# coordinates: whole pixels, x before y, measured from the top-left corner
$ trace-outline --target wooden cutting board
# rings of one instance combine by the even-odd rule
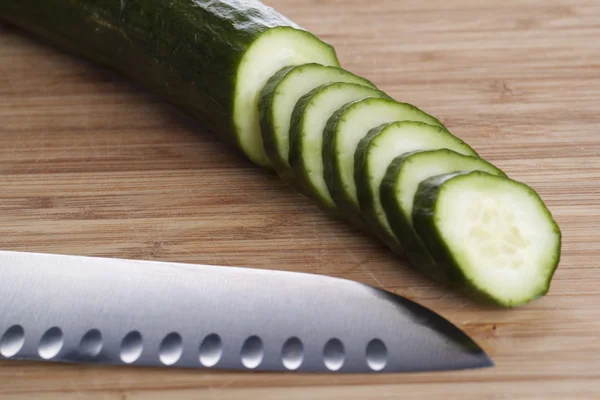
[[[562,259],[549,295],[517,310],[486,310],[411,272],[400,258],[344,223],[330,219],[305,198],[291,191],[273,174],[256,167],[218,141],[195,122],[129,80],[39,43],[14,28],[0,27],[0,249],[242,266],[310,272],[357,280],[398,293],[435,310],[465,330],[490,353],[497,365],[494,369],[432,374],[345,376],[239,373],[75,366],[9,362],[0,362],[0,394],[1,398],[72,399],[344,399],[537,398],[541,399],[600,398],[600,3],[596,0],[427,0],[269,0],[273,6],[335,46],[345,68],[369,78],[395,98],[413,103],[438,117],[455,133],[511,176],[532,185],[546,201],[562,229],[564,240]]]

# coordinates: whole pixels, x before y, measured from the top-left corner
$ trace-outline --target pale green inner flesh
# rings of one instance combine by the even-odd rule
[[[372,140],[367,150],[366,161],[366,171],[373,201],[372,207],[375,215],[382,227],[392,234],[391,228],[381,202],[379,189],[388,167],[393,160],[399,156],[406,153],[423,150],[449,149],[462,154],[471,155],[475,154],[474,150],[456,137],[438,127],[408,122],[392,124]]]
[[[234,103],[234,120],[238,136],[238,140],[246,156],[253,162],[262,166],[270,167],[271,163],[264,149],[259,123],[259,110],[258,106],[259,94],[267,80],[278,71],[286,66],[310,63],[317,63],[325,65],[340,66],[335,54],[328,46],[313,36],[301,30],[296,30],[288,28],[275,28],[266,32],[252,44],[242,59],[238,72]]]
[[[560,245],[559,235],[545,206],[529,188],[510,180],[485,174],[471,174],[446,181],[437,198],[434,222],[442,237],[453,255],[455,261],[470,281],[491,296],[509,304],[520,304],[545,291],[548,278],[548,270],[552,267]]]
[[[306,178],[310,183],[324,203],[331,208],[336,208],[335,204],[329,192],[324,176],[324,168],[322,152],[323,146],[323,132],[328,120],[334,112],[346,104],[367,97],[382,97],[386,95],[381,92],[371,88],[355,84],[343,83],[336,83],[328,86],[313,95],[304,110],[303,116],[304,120],[301,133],[302,137],[300,152],[306,174]]]
[[[435,125],[440,125],[435,119],[425,113],[404,104],[384,99],[365,99],[349,108],[341,117],[335,130],[335,147],[336,165],[339,170],[344,190],[358,212],[360,208],[357,195],[357,191],[354,179],[354,156],[358,145],[362,138],[366,136],[370,130],[386,123],[397,121],[412,121],[423,122]]]
[[[278,85],[272,102],[274,121],[274,131],[279,155],[289,168],[289,134],[291,117],[295,106],[300,98],[312,90],[321,85],[333,82],[343,82],[360,84],[372,87],[374,86],[364,79],[338,68],[318,65],[307,65],[298,67],[289,72],[283,80]],[[334,109],[331,114],[336,110]]]

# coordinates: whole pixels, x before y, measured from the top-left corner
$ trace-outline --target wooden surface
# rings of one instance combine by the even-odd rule
[[[0,27],[0,249],[216,264],[312,272],[357,280],[396,292],[432,308],[465,330],[489,352],[498,366],[489,370],[431,374],[348,376],[266,374],[90,367],[0,362],[0,398],[181,399],[431,399],[450,398],[497,399],[536,398],[543,399],[600,398],[600,2],[596,0],[451,0],[271,0],[267,2],[336,46],[344,67],[368,78],[399,100],[408,101],[435,115],[486,158],[539,191],[563,230],[563,258],[548,296],[517,310],[486,310],[410,272],[402,262],[383,247],[344,224],[330,219],[304,198],[290,191],[277,177],[254,166],[203,131],[202,127],[134,84],[110,72],[35,42],[15,29]]]

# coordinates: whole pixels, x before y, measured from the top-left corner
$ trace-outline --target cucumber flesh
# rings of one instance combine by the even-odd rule
[[[322,152],[323,148],[323,131],[328,120],[333,113],[348,103],[370,97],[390,98],[385,93],[374,88],[352,83],[337,82],[320,86],[302,97],[297,103],[292,115],[290,131],[290,164],[295,176],[301,183],[304,193],[311,198],[325,211],[335,212],[337,208],[328,190],[323,173],[324,169]]]
[[[388,99],[376,98],[368,98],[348,104],[334,113],[328,121],[324,131],[324,149],[323,153],[324,169],[324,176],[331,195],[341,213],[349,220],[359,226],[364,227],[364,222],[360,216],[360,209],[354,177],[354,160],[357,147],[360,142],[368,133],[372,129],[386,123],[397,121],[415,121],[443,127],[438,120],[412,105]]]
[[[286,66],[310,63],[317,63],[326,66],[340,66],[335,54],[330,47],[317,40],[313,35],[300,30],[285,28],[274,28],[266,32],[250,46],[241,62],[238,72],[234,104],[234,117],[242,149],[250,160],[262,166],[274,168],[274,167],[264,148],[259,119],[259,99],[261,90],[269,79],[277,72]],[[288,99],[293,100],[294,94],[290,92]],[[310,88],[303,93],[299,94],[298,98],[304,93],[313,88]],[[292,105],[289,111],[288,119],[291,114]]]
[[[477,170],[500,176],[506,176],[502,171],[490,163],[478,157],[465,155],[446,149],[419,151],[403,154],[392,161],[380,186],[380,199],[397,245],[415,267],[433,278],[447,282],[448,278],[428,252],[413,226],[412,219],[413,201],[420,182],[434,176],[463,171],[472,171]]]
[[[441,127],[413,121],[403,121],[385,124],[372,130],[360,141],[355,154],[355,180],[361,213],[371,230],[383,241],[393,247],[401,249],[389,224],[387,217],[380,200],[380,187],[389,165],[395,158],[405,153],[423,150],[430,150],[446,148],[467,155],[478,155],[475,151],[463,141]]]
[[[517,307],[546,294],[560,258],[561,233],[551,214],[538,194],[525,184],[510,179],[478,171],[433,176],[421,183],[414,199],[413,220],[414,226],[431,254],[463,292],[505,307]]]
[[[376,87],[372,83],[343,69],[314,63],[301,65],[284,68],[270,78],[265,85],[260,94],[259,106],[262,141],[267,155],[276,171],[287,180],[293,179],[289,159],[289,134],[291,117],[296,104],[301,97],[321,85],[333,82],[346,82],[359,84],[370,87]]]

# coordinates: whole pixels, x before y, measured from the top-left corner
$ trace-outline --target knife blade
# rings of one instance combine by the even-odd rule
[[[53,254],[0,251],[0,291],[2,298],[0,313],[0,358],[7,359],[116,365],[239,370],[343,373],[410,372],[453,370],[492,367],[493,363],[484,351],[461,330],[436,313],[412,301],[392,293],[353,281],[313,274],[245,268]]]

